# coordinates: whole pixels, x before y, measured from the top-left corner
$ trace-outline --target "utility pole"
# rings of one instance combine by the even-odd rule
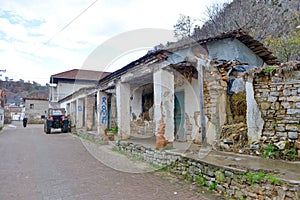
[[[0,72],[6,73],[6,69],[2,70],[0,70]],[[0,77],[2,77],[2,74],[0,74]]]

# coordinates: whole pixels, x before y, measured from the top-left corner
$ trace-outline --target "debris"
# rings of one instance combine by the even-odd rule
[[[273,144],[281,150],[285,149],[286,143],[286,141],[280,141],[276,143]]]

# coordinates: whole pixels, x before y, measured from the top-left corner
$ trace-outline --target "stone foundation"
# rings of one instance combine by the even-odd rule
[[[143,146],[125,142],[120,143],[116,144],[116,148],[127,153],[128,154],[147,162],[166,167],[171,172],[181,176],[186,179],[200,186],[204,186],[235,199],[245,199],[250,200],[254,199],[279,200],[285,199],[286,200],[299,200],[300,188],[299,183],[291,183],[281,180],[269,175],[262,173],[223,167],[217,166],[169,152],[163,151],[159,151],[144,147]]]

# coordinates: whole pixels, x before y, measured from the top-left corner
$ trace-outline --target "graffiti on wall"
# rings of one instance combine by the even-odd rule
[[[102,124],[106,124],[107,118],[107,101],[106,97],[102,97],[101,113],[102,119]]]

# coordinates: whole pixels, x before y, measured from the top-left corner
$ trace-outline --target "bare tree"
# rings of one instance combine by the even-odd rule
[[[270,34],[277,36],[283,35],[287,31],[297,22],[298,13],[296,9],[298,0],[235,0],[231,3],[227,4],[216,4],[208,8],[207,9],[206,14],[208,18],[202,27],[197,29],[195,35],[203,38],[232,30],[241,28],[247,31],[257,39],[263,40]]]
[[[196,21],[189,16],[185,16],[187,15],[180,14],[179,19],[178,17],[177,23],[173,26],[174,30],[175,37],[178,39],[182,39],[187,37],[191,37],[193,35],[194,31],[194,22]]]
[[[237,29],[242,29],[246,31],[256,39],[262,42],[271,37],[276,38],[282,37],[293,32],[299,21],[298,0],[233,0],[233,3],[216,4],[206,9],[206,13],[207,19],[203,26],[195,29],[194,37],[197,39],[201,39],[214,36],[215,35]]]

